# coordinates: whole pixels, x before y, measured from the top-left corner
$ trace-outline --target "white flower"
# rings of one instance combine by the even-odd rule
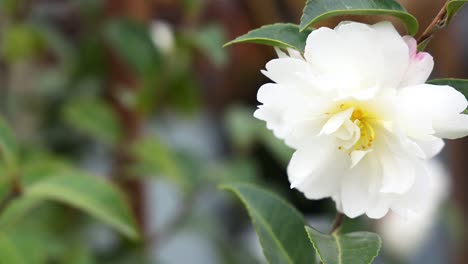
[[[468,103],[463,95],[451,87],[424,84],[433,69],[433,58],[427,53],[416,51],[416,41],[411,37],[401,37],[390,22],[384,22],[373,25],[351,22],[339,24],[335,29],[323,27],[313,31],[308,37],[304,56],[294,51],[288,55],[279,51],[279,58],[268,62],[264,74],[276,83],[264,84],[258,91],[258,100],[262,103],[254,115],[265,122],[277,137],[296,150],[287,169],[291,187],[303,192],[308,199],[334,198],[338,210],[352,218],[366,213],[370,218],[381,218],[391,209],[401,215],[417,212],[425,198],[425,193],[428,187],[427,174],[424,161],[439,153],[444,145],[442,138],[458,138],[468,134],[468,115],[459,114],[466,109]]]
[[[422,206],[419,214],[408,218],[404,219],[393,214],[389,214],[380,221],[377,226],[378,232],[381,235],[384,242],[384,247],[394,254],[403,258],[407,258],[422,248],[426,239],[430,237],[438,216],[439,208],[444,201],[448,198],[450,186],[450,180],[448,175],[443,166],[439,162],[433,161],[427,163],[429,170],[429,188],[425,195],[425,202]]]
[[[151,23],[151,26],[150,33],[154,44],[164,53],[167,54],[171,52],[173,50],[174,46],[174,39],[172,27],[167,23],[162,21],[155,21]]]

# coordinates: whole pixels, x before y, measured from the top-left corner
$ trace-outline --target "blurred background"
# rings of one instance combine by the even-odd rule
[[[292,152],[268,132],[263,123],[253,118],[257,89],[268,80],[260,72],[267,61],[276,55],[271,47],[247,44],[223,48],[225,42],[254,28],[276,22],[299,22],[305,0],[0,0],[0,110],[12,126],[21,145],[24,160],[33,164],[68,163],[115,182],[125,193],[144,237],[139,243],[127,240],[102,223],[66,206],[54,204],[41,205],[10,227],[8,232],[19,241],[33,263],[165,263],[169,264],[266,263],[246,212],[237,200],[216,188],[219,184],[231,181],[253,182],[274,190],[293,203],[317,227],[327,230],[335,213],[332,201],[307,201],[298,191],[290,190],[285,170]],[[427,197],[434,204],[415,222],[400,222],[391,215],[379,221],[370,221],[364,217],[347,221],[345,229],[354,230],[375,230],[384,237],[383,251],[377,263],[468,263],[468,238],[464,229],[468,216],[467,140],[450,141],[433,170],[440,182],[440,187]],[[468,8],[461,11],[449,28],[438,34],[428,48],[437,63],[432,77],[451,77],[468,78]],[[439,11],[444,1],[406,0],[401,3],[419,19],[423,30]],[[339,19],[323,23],[332,27]]]

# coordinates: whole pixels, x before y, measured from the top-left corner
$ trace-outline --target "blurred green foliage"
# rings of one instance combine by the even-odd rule
[[[234,241],[223,227],[223,219],[198,207],[196,200],[207,192],[215,192],[218,184],[228,182],[258,182],[261,170],[252,156],[253,145],[266,142],[260,135],[263,128],[253,118],[251,109],[233,108],[226,118],[224,124],[230,135],[228,144],[237,150],[210,162],[190,151],[176,148],[157,133],[148,133],[144,128],[165,118],[168,113],[190,119],[205,111],[202,99],[202,87],[193,69],[200,58],[219,70],[227,65],[227,50],[221,47],[227,37],[222,27],[216,23],[202,24],[188,28],[172,28],[173,46],[170,52],[161,50],[153,36],[152,27],[127,17],[106,17],[106,2],[95,0],[80,1],[69,14],[76,15],[73,21],[57,22],[53,12],[46,13],[55,6],[28,5],[22,1],[0,0],[0,18],[4,23],[0,24],[0,58],[10,82],[0,79],[0,85],[5,85],[4,111],[0,120],[0,254],[0,263],[153,263],[145,250],[155,243],[137,222],[133,200],[126,186],[127,182],[143,182],[163,180],[172,184],[179,190],[185,202],[170,225],[164,229],[168,234],[157,243],[163,243],[188,226],[202,230],[219,251],[225,263],[257,262],[245,248],[233,253],[229,248]],[[111,228],[110,246],[104,249],[94,246],[100,235],[90,231],[97,225],[101,230],[103,224]],[[183,1],[184,16],[194,19],[203,11],[203,1]],[[96,172],[83,165],[88,156],[94,165],[107,166],[108,170]],[[103,157],[95,156],[94,149],[103,149]],[[33,120],[30,126],[22,127],[24,120]],[[131,126],[135,126],[135,136],[129,137]],[[218,197],[220,201],[226,203],[225,197]]]
[[[94,101],[78,99],[70,102],[66,105],[63,112],[65,120],[70,125],[91,137],[106,143],[113,145],[117,144],[121,136],[122,130],[119,121],[111,107],[104,102],[100,101]]]
[[[2,42],[0,46],[2,47],[1,53],[3,58],[7,61],[11,63],[27,59],[34,56],[38,54],[43,46],[43,42],[40,33],[32,25],[26,24],[14,24],[5,29],[6,30],[1,38]]]

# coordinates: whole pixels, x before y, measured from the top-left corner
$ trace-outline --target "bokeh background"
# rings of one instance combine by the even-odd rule
[[[277,22],[298,23],[305,0],[0,0],[0,111],[9,121],[22,145],[24,156],[36,162],[64,161],[116,182],[126,194],[144,236],[140,242],[128,241],[103,224],[71,208],[55,204],[41,205],[10,229],[37,263],[166,263],[171,264],[266,263],[247,214],[239,202],[216,187],[221,183],[233,181],[253,182],[274,190],[293,203],[317,227],[327,230],[335,213],[332,201],[308,201],[297,191],[289,189],[285,168],[292,152],[268,132],[263,123],[253,118],[258,87],[268,81],[260,72],[268,60],[276,57],[272,47],[246,44],[223,48],[225,42],[254,28]],[[384,247],[377,263],[468,263],[468,245],[465,230],[468,214],[467,140],[449,141],[433,172],[441,176],[441,188],[428,196],[434,206],[427,215],[411,223],[394,222],[391,216],[378,222],[362,218],[346,221],[348,230],[376,230],[384,236]],[[437,63],[432,77],[451,77],[468,78],[468,8],[461,11],[450,27],[437,35],[428,48]],[[439,11],[444,1],[406,0],[401,3],[419,19],[423,30]],[[323,24],[331,27],[344,18],[371,22],[386,19],[348,17],[327,21]]]

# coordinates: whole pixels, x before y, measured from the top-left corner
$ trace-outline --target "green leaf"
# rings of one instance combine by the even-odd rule
[[[64,161],[53,157],[41,151],[37,151],[29,150],[22,160],[21,167],[21,184],[23,189],[26,190],[31,186],[48,178],[51,177],[73,173],[74,169]],[[44,203],[45,201],[22,195],[20,195],[11,201],[7,207],[0,214],[0,230],[14,230],[12,227],[30,220],[27,216],[35,208]],[[40,216],[35,210],[34,215],[34,223],[40,222]],[[24,231],[24,226],[22,226],[20,230]],[[2,189],[2,195],[5,195]],[[16,237],[18,232],[14,233]],[[41,211],[44,207],[40,207]],[[0,181],[2,178],[0,175]]]
[[[28,187],[24,191],[24,198],[31,201],[35,200],[38,201],[47,200],[60,202],[80,209],[92,215],[105,222],[131,239],[138,239],[138,233],[136,225],[128,206],[119,191],[109,183],[96,177],[90,176],[80,172],[68,172],[68,174],[49,177]]]
[[[270,192],[257,187],[253,185],[237,183],[222,185],[221,188],[232,192],[244,203],[254,224],[265,255],[270,264],[274,264],[287,263],[291,264],[304,263],[313,263],[315,259],[314,251],[310,243],[304,230],[304,220],[302,215],[293,207],[281,198]]]
[[[424,40],[419,43],[418,42],[417,49],[420,52],[425,50],[430,41],[431,41],[432,37],[430,37]]]
[[[364,0],[366,1],[358,0],[307,0],[301,19],[300,27],[301,31],[305,30],[312,25],[327,18],[346,15],[386,15],[393,16],[400,19],[407,27],[409,34],[413,35],[417,33],[419,27],[417,19],[406,11],[396,0]]]
[[[427,82],[428,84],[441,85],[446,85],[450,86],[454,88],[461,93],[468,99],[468,79],[458,79],[450,78],[447,78],[443,79],[436,79],[430,80]]]
[[[94,259],[93,253],[89,245],[86,243],[81,242],[81,243],[74,242],[74,246],[73,244],[67,251],[62,258],[64,259],[59,263],[78,264],[93,264],[97,263]]]
[[[356,263],[363,264],[372,263],[379,252],[381,247],[381,239],[377,234],[368,232],[355,232],[342,235],[335,232],[331,235],[321,233],[307,226],[305,228],[313,245],[323,264],[329,264]]]
[[[13,242],[12,242],[10,238],[4,234],[0,234],[0,264],[25,264],[27,263],[23,257],[25,253],[26,252],[20,252]]]
[[[24,197],[20,196],[20,197],[12,201],[4,211],[0,215],[0,229],[5,230],[9,230],[11,226],[13,226],[19,222],[25,217],[30,210],[38,206],[42,201],[37,199],[34,199],[30,197]]]
[[[49,240],[43,235],[45,234],[44,230],[37,228],[35,229],[21,226],[21,228],[9,230],[6,232],[4,234],[15,248],[19,252],[21,253],[21,257],[24,263],[47,263],[47,248],[50,247]],[[28,254],[24,254],[25,251]]]
[[[268,45],[281,48],[292,48],[302,52],[304,52],[306,41],[308,36],[313,30],[307,29],[299,33],[299,29],[298,25],[287,23],[275,23],[277,24],[267,25],[262,27],[251,31],[246,34],[239,37],[225,44],[226,47],[233,44],[242,43],[254,43]]]
[[[106,104],[102,102],[87,100],[79,100],[69,103],[64,110],[64,117],[67,122],[74,127],[84,133],[97,139],[109,144],[116,144],[120,138],[121,130],[120,124],[114,111]]]
[[[12,132],[8,126],[7,122],[0,116],[0,154],[4,161],[7,168],[6,169],[13,173],[16,168],[17,163],[18,147]]]
[[[442,27],[446,27],[451,21],[456,14],[464,5],[464,4],[468,3],[468,0],[453,0],[448,2],[446,10],[447,10],[447,17],[446,21]]]
[[[21,168],[21,184],[26,187],[36,183],[48,177],[65,174],[74,171],[70,164],[68,164],[64,161],[48,156],[42,156],[44,157],[39,157],[25,161],[22,161]]]
[[[108,42],[120,58],[138,74],[144,77],[148,77],[155,74],[157,70],[162,64],[162,57],[152,40],[148,28],[143,24],[133,21],[124,19],[110,22],[105,29],[105,36]]]

